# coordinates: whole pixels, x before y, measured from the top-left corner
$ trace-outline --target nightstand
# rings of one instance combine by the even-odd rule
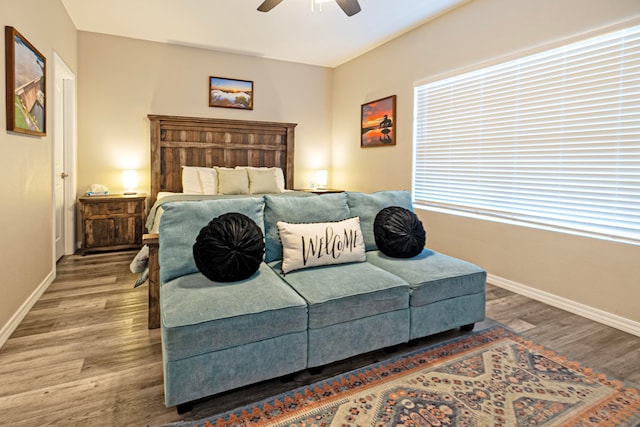
[[[140,248],[142,244],[143,225],[146,213],[146,194],[130,195],[85,196],[79,198],[82,226],[82,253],[105,251]]]
[[[317,194],[323,194],[340,193],[344,192],[344,190],[338,189],[326,188],[322,189],[314,188],[310,188],[312,189],[307,189],[295,190],[298,191],[302,191]]]

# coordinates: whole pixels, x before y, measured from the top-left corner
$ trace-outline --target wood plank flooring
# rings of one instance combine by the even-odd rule
[[[174,408],[165,408],[163,400],[160,330],[147,330],[147,287],[132,288],[136,277],[127,268],[136,252],[128,251],[93,255],[64,257],[57,265],[57,278],[36,304],[0,351],[0,425],[5,426],[145,426],[200,418],[240,406],[348,370],[393,356],[382,351],[330,365],[317,375],[301,372],[287,382],[273,380],[199,402],[191,413],[178,416]],[[640,338],[563,311],[493,286],[488,286],[487,316],[510,327],[540,344],[633,387],[640,388]],[[458,335],[460,331],[452,331],[420,341],[425,344]],[[480,328],[494,323],[488,320],[476,326]],[[398,353],[408,348],[401,345]]]

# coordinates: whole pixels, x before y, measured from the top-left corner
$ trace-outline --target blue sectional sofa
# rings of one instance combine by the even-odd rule
[[[160,299],[165,395],[165,405],[184,407],[194,400],[246,385],[316,367],[364,353],[458,327],[472,328],[474,323],[484,319],[486,272],[479,266],[426,249],[413,258],[392,258],[382,253],[376,246],[373,223],[378,211],[390,205],[412,210],[410,194],[405,191],[384,191],[370,194],[350,192],[304,197],[284,197],[264,196],[194,202],[166,203],[160,227]],[[264,260],[255,274],[247,279],[234,282],[217,282],[207,279],[196,267],[192,251],[193,244],[201,228],[213,218],[228,212],[238,212],[251,218],[263,230],[265,242]],[[305,268],[282,273],[282,249],[277,222],[312,223],[338,221],[358,216],[366,252],[366,261]]]

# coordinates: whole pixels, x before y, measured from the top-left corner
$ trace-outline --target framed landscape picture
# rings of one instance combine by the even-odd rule
[[[5,26],[6,100],[7,130],[15,132],[39,136],[46,136],[46,104],[45,100],[46,88],[46,58],[13,27]]]
[[[369,102],[361,106],[361,147],[391,146],[396,145],[396,140],[395,131],[396,125],[395,121],[396,101],[396,96],[394,95],[388,97]]]
[[[209,107],[233,108],[238,109],[253,110],[253,81],[241,80],[210,76],[209,79]]]

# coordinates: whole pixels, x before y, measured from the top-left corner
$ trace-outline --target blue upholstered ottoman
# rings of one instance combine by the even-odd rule
[[[283,253],[281,240],[277,228],[277,221],[293,223],[333,222],[356,216],[349,208],[347,193],[301,198],[276,198],[265,195],[265,217],[266,261],[307,303],[309,320],[308,331],[309,348],[307,366],[316,367],[359,354],[408,341],[409,323],[409,285],[400,278],[365,262],[349,263],[302,269],[281,274]]]
[[[195,264],[192,246],[200,231],[211,219],[228,212],[243,213],[263,228],[263,197],[248,197],[240,199],[170,203],[165,205],[160,228],[160,300],[165,392],[165,404],[169,406],[185,403],[206,396],[301,370],[306,367],[307,347],[307,309],[305,301],[263,262],[255,274],[245,280],[223,283],[210,280],[201,274]]]
[[[305,301],[272,270],[263,263],[257,273],[247,280],[228,283],[212,282],[199,273],[182,276],[162,285],[160,294],[163,362],[165,369],[165,399],[167,406],[188,402],[201,397],[305,369],[307,356],[307,309]]]
[[[308,306],[308,340],[309,344],[308,367],[316,367],[356,355],[409,341],[409,297],[408,284],[403,280],[370,264],[364,262],[320,267],[295,271],[286,274],[283,278],[294,290],[304,298]],[[281,262],[277,261],[269,264],[274,270],[279,271]]]
[[[367,252],[367,262],[377,266],[407,281],[410,287],[410,301],[411,319],[410,338],[414,339],[484,320],[485,314],[485,294],[486,272],[481,268],[471,263],[426,249],[418,256],[411,258],[392,258],[376,250]]]

